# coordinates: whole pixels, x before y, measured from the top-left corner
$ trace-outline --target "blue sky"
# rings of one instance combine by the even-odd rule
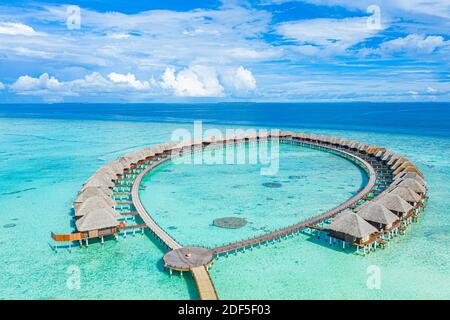
[[[308,0],[300,1],[278,0],[229,1],[201,0],[120,1],[116,0],[48,1],[10,1],[0,1],[0,103],[17,102],[141,102],[248,101],[450,101],[450,0]]]

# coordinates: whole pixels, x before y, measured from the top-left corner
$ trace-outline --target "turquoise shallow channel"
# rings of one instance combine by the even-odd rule
[[[0,277],[0,299],[198,299],[195,284],[190,277],[169,276],[163,269],[161,258],[165,251],[149,234],[104,243],[92,243],[88,250],[75,248],[54,253],[50,247],[50,232],[66,233],[73,230],[70,212],[71,204],[83,182],[100,166],[127,152],[149,145],[169,141],[174,129],[191,128],[192,124],[114,120],[18,118],[0,118],[0,259],[2,266]],[[374,132],[369,129],[326,130],[318,128],[307,128],[308,132],[328,134],[385,146],[407,156],[424,172],[429,188],[429,202],[420,222],[411,226],[405,236],[398,237],[385,248],[363,257],[336,249],[302,235],[265,247],[219,259],[210,272],[220,299],[350,299],[412,299],[450,299],[450,225],[449,221],[450,195],[448,184],[450,177],[450,138],[444,135]],[[356,192],[364,182],[364,175],[352,163],[330,154],[292,146],[282,146],[279,175],[271,177],[261,176],[258,168],[236,165],[197,166],[166,164],[146,177],[141,195],[145,207],[166,230],[183,244],[216,245],[265,232],[326,210],[344,201]],[[211,226],[214,218],[226,216],[246,217],[248,224],[240,229],[229,230]],[[367,288],[368,269],[372,266],[380,267],[381,288],[375,290]],[[280,183],[280,188],[264,187],[265,182]],[[79,275],[79,286],[72,280]]]
[[[158,224],[166,230],[183,246],[193,245],[214,247],[260,235],[293,224],[324,212],[338,205],[354,195],[367,181],[365,173],[351,162],[333,154],[293,145],[279,144],[279,168],[270,175],[261,175],[262,169],[269,166],[265,164],[238,164],[236,155],[232,161],[225,161],[226,155],[231,150],[219,151],[224,157],[223,163],[215,164],[208,164],[207,159],[208,153],[202,154],[206,160],[196,165],[194,155],[168,162],[146,175],[142,185],[144,189],[140,193],[142,203]],[[248,156],[258,154],[260,149],[273,150],[267,143],[253,143],[236,145],[231,152]],[[213,225],[213,220],[225,217],[237,217],[246,219],[247,223],[244,227],[237,229],[225,229]]]

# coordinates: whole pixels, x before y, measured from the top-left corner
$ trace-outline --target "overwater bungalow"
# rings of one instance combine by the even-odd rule
[[[91,211],[76,221],[76,226],[78,231],[83,233],[86,232],[88,236],[83,236],[86,240],[87,244],[87,238],[96,238],[100,237],[103,243],[103,237],[109,235],[117,234],[119,232],[119,228],[120,222],[117,220],[121,217],[114,209],[108,208],[103,208],[99,209],[95,209]]]
[[[83,190],[79,192],[73,205],[75,211],[76,210],[77,210],[80,205],[88,199],[92,197],[107,197],[111,198],[112,193],[113,193],[111,189],[107,188],[95,187],[88,187]]]
[[[418,194],[423,198],[425,198],[426,191],[426,187],[424,186],[415,179],[409,178],[405,178],[407,179],[401,179],[395,180],[393,184],[397,186],[405,187],[409,188]]]
[[[110,208],[114,209],[116,204],[116,203],[110,196],[104,195],[97,195],[88,198],[84,201],[74,206],[74,210],[75,214],[76,217],[80,217],[89,214],[89,212],[97,209],[106,208]]]
[[[96,173],[88,179],[88,180],[83,186],[81,190],[82,191],[87,188],[91,187],[110,188],[114,187],[115,185],[114,180],[113,182],[113,177],[105,173],[106,174],[100,173]]]
[[[346,210],[336,217],[332,223],[326,228],[329,232],[330,236],[343,241],[349,243],[358,247],[364,247],[368,246],[372,244],[378,239],[379,233],[377,229],[369,223],[355,213],[350,211],[351,210]]]
[[[368,201],[363,204],[355,209],[356,213],[362,218],[368,222],[376,228],[379,232],[386,233],[392,232],[400,225],[400,220],[398,216],[381,204],[373,201]]]
[[[396,153],[390,156],[388,161],[386,161],[386,164],[390,166],[394,165],[394,164],[398,159],[402,157],[402,156]]]
[[[409,178],[415,180],[423,186],[426,187],[426,183],[425,181],[418,173],[414,172],[401,172],[395,176],[393,180],[395,181],[400,180],[404,180]]]
[[[389,193],[397,195],[410,204],[411,206],[416,207],[419,203],[421,199],[422,199],[420,195],[415,192],[411,189],[407,187],[397,186],[395,186]]]
[[[374,201],[382,205],[391,211],[395,214],[402,220],[407,220],[412,216],[414,209],[410,204],[397,195],[389,193],[383,193]]]

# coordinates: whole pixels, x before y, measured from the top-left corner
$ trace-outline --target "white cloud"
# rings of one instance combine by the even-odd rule
[[[438,92],[438,90],[434,88],[429,86],[428,88],[427,86],[427,91],[428,93],[433,94]]]
[[[353,18],[335,19],[328,19],[324,18],[303,20],[282,23],[276,26],[276,31],[286,39],[295,41],[305,47],[306,53],[312,53],[315,49],[311,45],[323,48],[335,52],[342,52],[366,39],[371,37],[379,31],[367,28],[367,18],[363,17],[351,17]]]
[[[0,23],[0,34],[11,35],[17,35],[32,36],[37,34],[37,32],[31,27],[27,25],[20,23],[2,22],[4,23]]]
[[[5,87],[3,83],[1,81],[0,83],[0,90],[3,90]]]
[[[256,90],[256,81],[251,71],[246,69],[241,65],[240,67],[226,71],[223,76],[224,83],[229,87],[235,92],[239,94],[240,93],[245,93]]]
[[[162,76],[161,86],[165,89],[172,89],[176,96],[195,97],[219,97],[224,96],[224,89],[218,80],[215,68],[199,65],[195,65],[184,69],[176,73],[173,68],[166,68]]]
[[[114,83],[118,84],[122,84],[126,86],[128,86],[137,90],[149,89],[151,86],[149,82],[147,81],[141,81],[136,79],[135,75],[130,73],[126,74],[126,75],[113,72],[108,75],[108,78]]]
[[[62,88],[62,84],[55,78],[49,76],[46,72],[38,78],[31,77],[27,75],[19,77],[16,82],[11,85],[11,89],[15,91],[22,92],[28,91],[51,90],[58,90]]]
[[[442,36],[437,36],[431,35],[427,36],[415,34],[411,34],[403,38],[399,38],[382,43],[379,48],[379,52],[383,54],[408,53],[406,54],[429,54],[442,47],[450,46],[450,41],[445,41]]]

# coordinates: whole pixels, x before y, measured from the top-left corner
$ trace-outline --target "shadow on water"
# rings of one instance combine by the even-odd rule
[[[355,249],[348,244],[346,242],[346,246],[345,251],[342,247],[342,241],[336,239],[336,243],[332,240],[331,246],[330,244],[327,236],[326,238],[324,233],[321,234],[319,239],[317,233],[312,234],[312,235],[308,233],[302,232],[303,235],[307,236],[306,242],[307,241],[313,243],[334,251],[345,254],[353,254],[355,253]]]
[[[147,239],[151,242],[160,250],[161,254],[161,259],[158,259],[154,265],[158,271],[163,272],[169,274],[167,270],[164,270],[164,265],[162,257],[165,253],[169,251],[165,244],[163,244],[149,229],[145,229],[144,233]],[[199,300],[199,296],[196,285],[195,281],[190,273],[184,273],[183,276],[184,281],[186,281],[189,296],[191,300]],[[180,272],[173,272],[172,277],[181,277]],[[141,223],[140,217],[137,218],[138,223]]]

